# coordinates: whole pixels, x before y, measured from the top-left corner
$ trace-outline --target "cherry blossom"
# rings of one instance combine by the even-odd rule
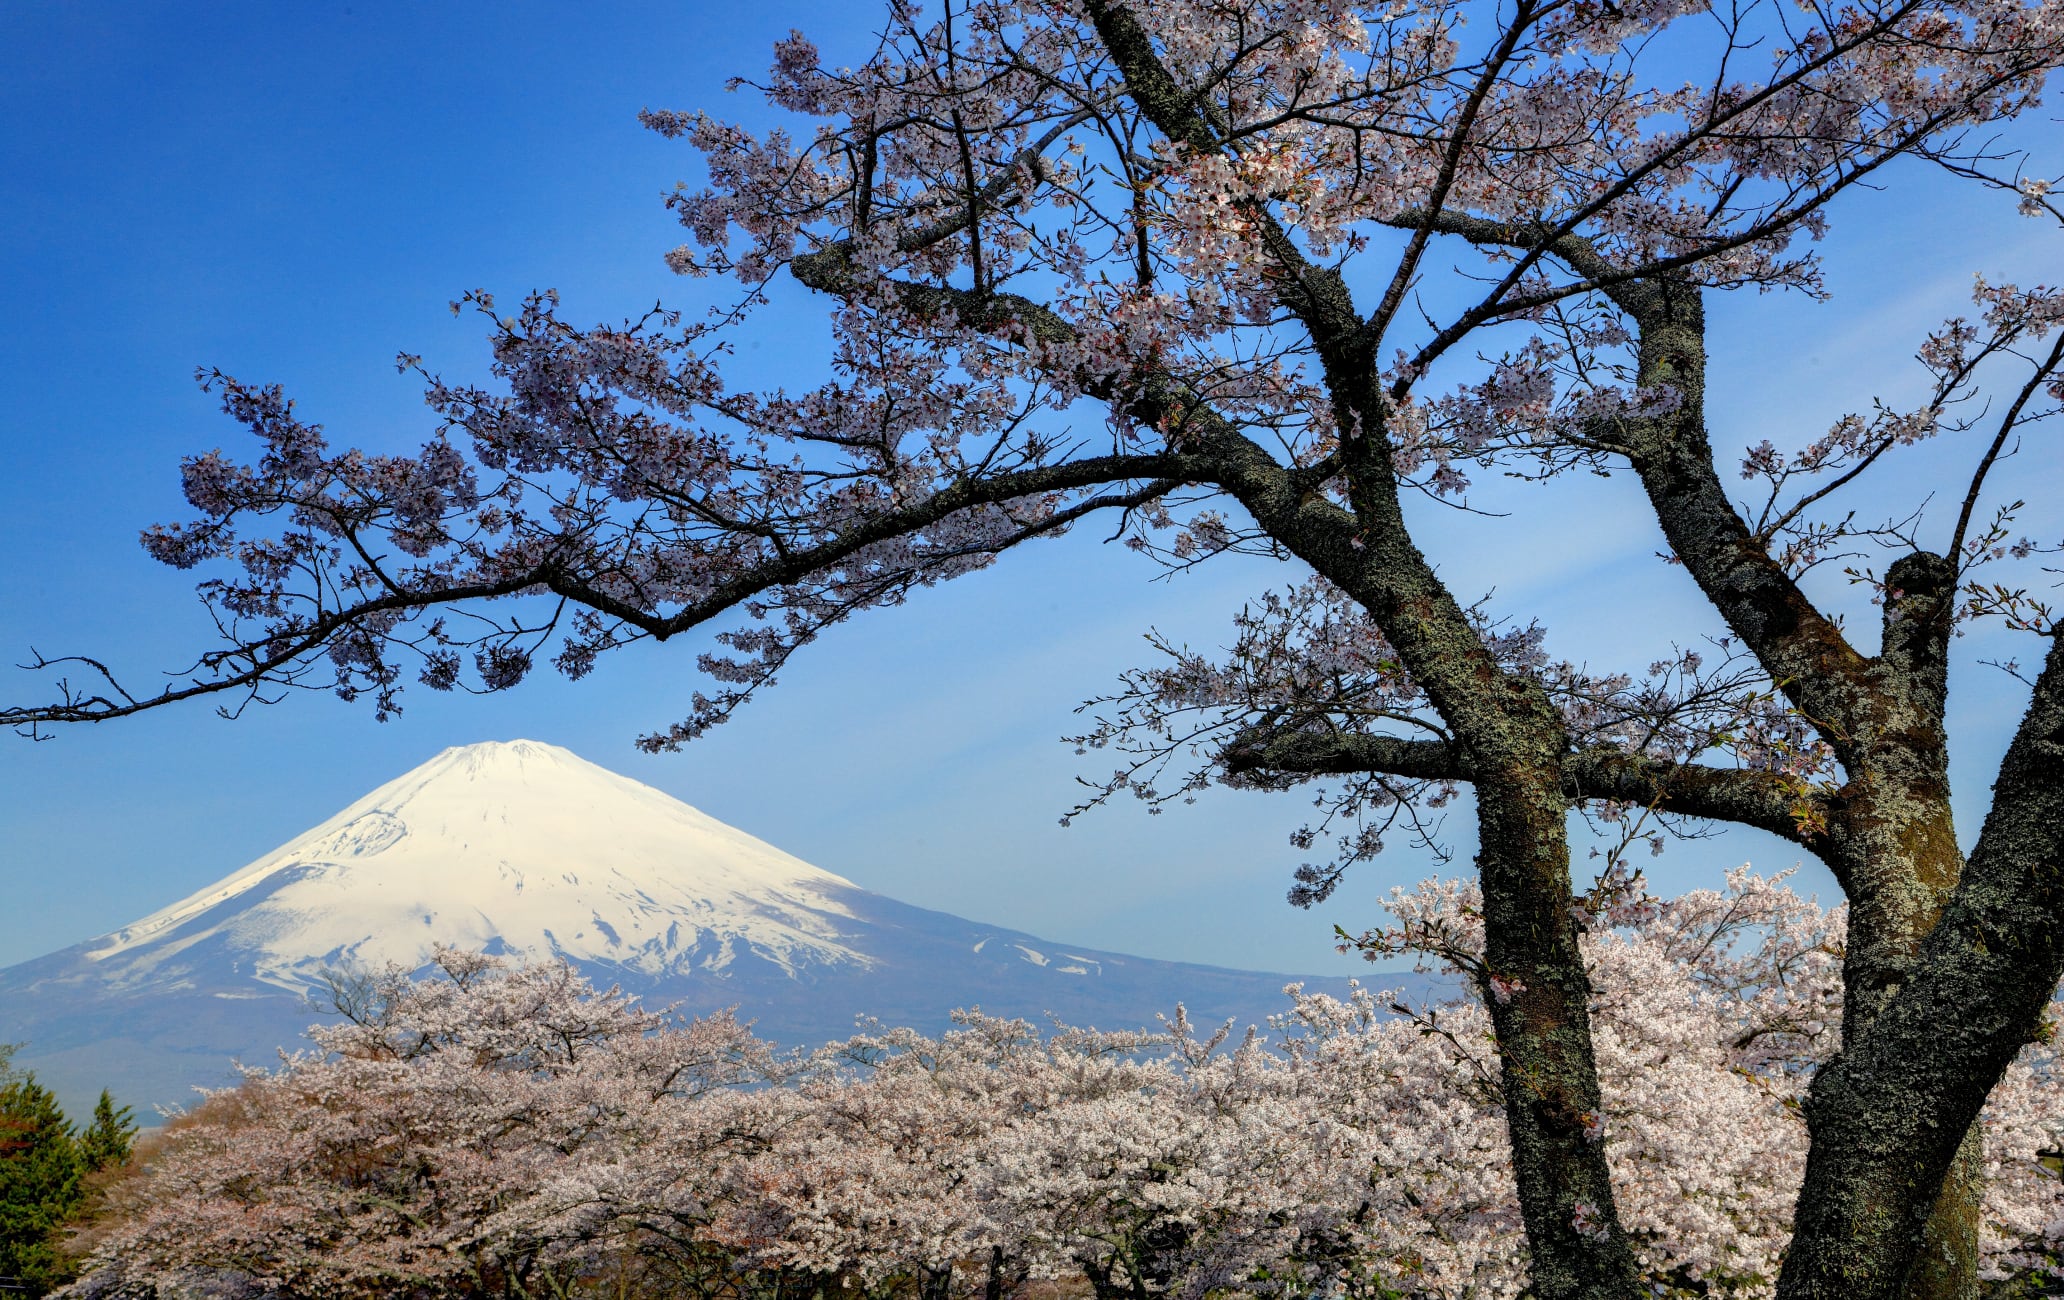
[[[424,978],[395,971],[339,987],[345,1022],[312,1030],[315,1046],[178,1116],[109,1198],[109,1213],[87,1233],[88,1291],[165,1276],[233,1272],[297,1294],[588,1294],[633,1265],[677,1278],[833,1278],[871,1294],[1009,1294],[1036,1279],[1082,1282],[1101,1297],[1285,1294],[1519,1297],[1528,1265],[1511,1171],[1489,1015],[1474,997],[1410,1006],[1363,988],[1344,1001],[1291,986],[1285,1011],[1264,1028],[1199,1033],[1179,1010],[1155,1031],[1049,1030],[967,1011],[940,1037],[877,1025],[785,1063],[726,1015],[680,1024],[588,984],[568,968],[445,951]],[[1581,1125],[1608,1155],[1621,1214],[1648,1284],[1662,1294],[1772,1295],[1808,1146],[1800,1109],[1814,1072],[1841,1044],[1843,915],[1742,868],[1720,888],[1657,900],[1635,880],[1591,905],[1585,934],[1605,1103]],[[2064,1237],[2064,1184],[2049,1165],[2064,1129],[2052,1043],[2027,1048],[1985,1112],[1984,1270],[1993,1278],[2056,1271]],[[1448,879],[1393,893],[1390,925],[1355,940],[1362,950],[1483,981],[1481,901],[1473,884]]]

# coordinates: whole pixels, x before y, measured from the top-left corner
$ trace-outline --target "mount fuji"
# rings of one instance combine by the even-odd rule
[[[314,1019],[330,973],[423,965],[438,944],[572,962],[592,979],[695,1014],[732,1006],[766,1038],[804,1046],[848,1035],[860,1014],[937,1031],[955,1007],[1113,1027],[1145,1024],[1182,1001],[1200,1024],[1230,1018],[1256,1023],[1287,1005],[1280,990],[1292,977],[1143,959],[1075,947],[901,903],[795,858],[676,799],[547,744],[514,740],[451,748],[212,886],[105,936],[0,971],[0,1041],[25,1044],[16,1059],[72,1103],[107,1087],[139,1107],[190,1100],[192,1087],[232,1081],[231,1059],[266,1065]],[[1305,980],[1337,992],[1342,980]]]

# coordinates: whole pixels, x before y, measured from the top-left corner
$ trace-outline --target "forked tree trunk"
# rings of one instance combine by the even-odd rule
[[[1925,551],[1905,555],[1888,568],[1881,653],[1871,664],[1862,708],[1850,727],[1845,763],[1851,770],[1840,825],[1831,828],[1832,852],[1841,854],[1851,902],[1850,938],[1845,963],[1844,1048],[1849,1047],[1875,1021],[1889,1000],[1914,977],[1926,939],[1938,924],[1965,867],[1951,811],[1946,726],[1947,656],[1957,575],[1950,561]],[[1923,1246],[1906,1287],[1906,1300],[1971,1300],[1976,1294],[1982,1187],[1982,1140],[1975,1124],[1968,1129],[1922,1233]]]
[[[1615,290],[1614,297],[1641,324],[1641,381],[1671,387],[1683,396],[1678,415],[1634,431],[1626,448],[1675,550],[1733,629],[1837,754],[1848,780],[1818,851],[1843,884],[1851,909],[1845,977],[1845,1054],[1910,977],[1964,867],[1950,811],[1944,719],[1950,615],[1958,575],[1950,560],[1921,551],[1903,557],[1888,568],[1881,654],[1865,660],[1804,597],[1739,516],[1718,478],[1704,420],[1705,326],[1699,290],[1693,285],[1656,281]],[[1974,1137],[1968,1136],[1937,1198],[1927,1189],[1932,1209],[1906,1228],[1923,1253],[1901,1284],[1905,1300],[1969,1300],[1975,1293],[1980,1170]],[[1802,1199],[1801,1213],[1818,1213]]]
[[[1920,1285],[1955,1285],[1957,1278],[1917,1261],[1932,1219],[1942,1222],[1950,1245],[1961,1226],[1939,1219],[1951,1207],[1937,1193],[1969,1149],[1969,1134],[1994,1083],[2039,1025],[2041,1012],[2064,973],[2064,638],[2057,638],[2048,653],[2029,708],[2000,767],[1984,829],[1939,920],[1923,941],[1907,982],[1885,998],[1875,1018],[1814,1081],[1805,1110],[1813,1142],[1779,1293],[1783,1300],[1899,1300]]]

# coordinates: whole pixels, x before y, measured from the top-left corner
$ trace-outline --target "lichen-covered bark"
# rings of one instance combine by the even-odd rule
[[[1851,921],[1845,961],[1845,1051],[1869,1031],[1888,1001],[1912,979],[1927,936],[1935,929],[1965,867],[1951,812],[1946,728],[1947,657],[1957,571],[1947,559],[1921,550],[1899,558],[1887,571],[1881,647],[1835,720],[1841,731],[1846,776],[1818,852],[1842,875],[1851,901]],[[1963,1300],[1976,1294],[1982,1160],[1975,1124],[1966,1136],[1916,1243],[1918,1254],[1905,1293],[1908,1300]]]
[[[1842,755],[1847,781],[1841,793],[1840,816],[1831,823],[1826,856],[1839,860],[1848,879],[1852,918],[1845,978],[1845,1044],[1852,1043],[1906,979],[1963,868],[1949,805],[1947,739],[1944,724],[1949,607],[1955,580],[1954,568],[1938,556],[1920,552],[1902,558],[1890,569],[1882,653],[1866,667],[1863,685],[1836,718],[1842,732]]]
[[[1476,860],[1484,898],[1487,968],[1506,983],[1483,989],[1499,1041],[1506,1114],[1521,1205],[1532,1252],[1532,1292],[1540,1297],[1625,1296],[1636,1286],[1636,1268],[1620,1224],[1597,1119],[1601,1107],[1588,1012],[1591,991],[1571,918],[1566,812],[1558,793],[1531,777],[1548,769],[1530,768],[1506,781],[1487,800],[1483,783],[1478,784],[1480,850]]]
[[[1952,562],[1923,551],[1904,556],[1889,569],[1881,652],[1867,659],[1809,602],[1730,503],[1718,477],[1703,420],[1705,322],[1695,286],[1663,283],[1620,287],[1613,296],[1638,320],[1643,383],[1672,385],[1683,398],[1674,414],[1626,431],[1627,452],[1680,560],[1783,691],[1832,748],[1847,778],[1813,847],[1844,885],[1852,909],[1845,963],[1845,1051],[1869,1032],[1882,1008],[1908,982],[1963,868],[1950,806],[1944,721],[1950,606],[1957,576]],[[1978,1166],[1974,1137],[1934,1206],[1909,1236],[1910,1300],[1963,1300],[1976,1292]]]
[[[2064,639],[2051,647],[2028,711],[2001,765],[1993,805],[1972,855],[1938,922],[1922,943],[1907,980],[1885,998],[1877,1016],[1815,1080],[1806,1109],[1812,1147],[1780,1293],[1783,1300],[1896,1300],[1930,1270],[1915,1265],[1941,1187],[1994,1082],[2036,1029],[2042,1009],[2064,972]]]

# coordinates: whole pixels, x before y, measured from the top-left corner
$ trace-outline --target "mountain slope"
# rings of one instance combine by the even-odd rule
[[[818,965],[867,965],[867,958],[838,940],[852,922],[835,897],[856,887],[669,797],[551,745],[517,741],[453,748],[359,800],[332,818],[207,889],[86,946],[84,957],[112,989],[163,986],[194,970],[192,954],[223,946],[246,957],[250,978],[286,991],[307,991],[325,968],[420,964],[435,943],[556,955],[581,963],[609,963],[650,978],[722,969],[736,952],[747,951],[790,972]]]
[[[1107,1026],[1145,1023],[1183,1001],[1197,1020],[1258,1020],[1281,1008],[1284,977],[1095,952],[903,904],[797,859],[664,794],[549,745],[519,740],[452,748],[214,885],[104,937],[0,971],[0,1041],[26,1041],[20,1060],[73,1100],[107,1086],[144,1105],[183,1100],[192,1084],[227,1082],[229,1057],[261,1065],[295,1042],[330,971],[421,965],[438,943],[572,961],[595,979],[695,1013],[733,1006],[768,1038],[814,1044],[850,1032],[857,1014],[936,1030],[955,1006]]]

